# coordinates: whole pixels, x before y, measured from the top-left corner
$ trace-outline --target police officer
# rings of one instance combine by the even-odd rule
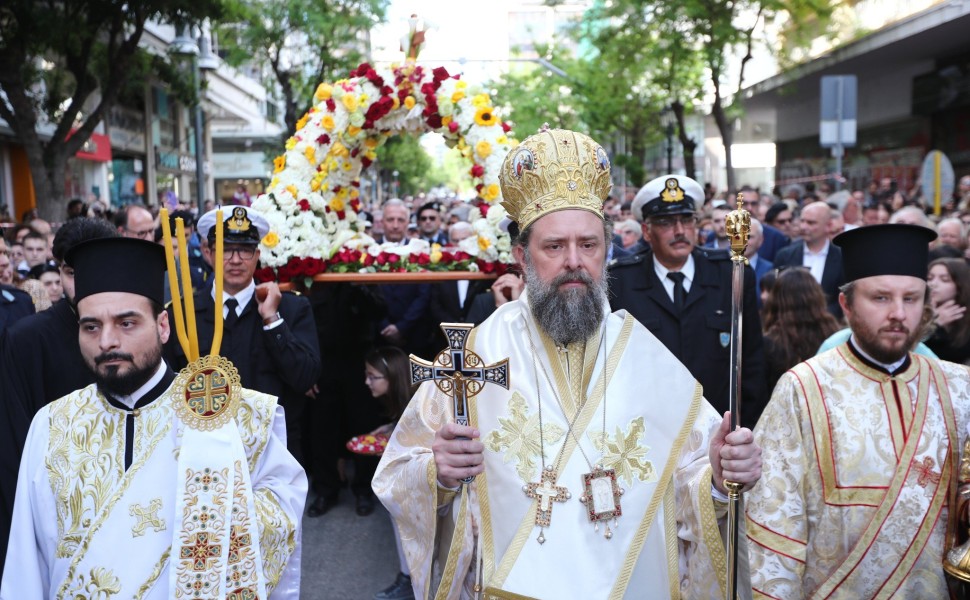
[[[702,385],[705,398],[721,413],[728,410],[730,371],[731,293],[731,262],[726,250],[695,248],[697,218],[694,209],[704,198],[703,188],[693,179],[678,175],[665,175],[650,181],[637,193],[632,207],[643,217],[643,236],[651,248],[631,256],[619,258],[611,264],[610,299],[613,310],[625,309],[652,332],[689,370]],[[747,266],[745,272],[743,317],[742,426],[753,428],[767,400],[764,379],[764,363],[761,325],[757,307],[754,274]]]

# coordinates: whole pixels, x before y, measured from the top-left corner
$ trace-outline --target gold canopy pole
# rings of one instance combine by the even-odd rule
[[[162,228],[168,278],[172,300],[172,305],[175,323],[175,331],[180,344],[186,356],[190,356],[191,346],[187,337],[178,282],[178,275],[175,268],[175,262],[172,244],[172,238],[168,210],[163,207],[159,213],[160,224]]]
[[[194,299],[192,288],[184,230],[184,221],[180,218],[176,218],[176,234],[179,240],[179,257],[181,270],[183,294],[185,299],[185,315],[187,334],[191,352],[186,355],[190,362],[194,361],[199,359],[198,339],[195,316]]]
[[[742,199],[743,195],[739,193],[737,197],[737,209],[729,213],[726,218],[726,228],[731,241],[732,281],[732,311],[730,349],[730,372],[729,403],[731,432],[739,428],[741,403],[742,341],[742,325],[744,289],[744,269],[747,263],[744,253],[747,246],[750,229],[750,213],[743,208]],[[734,600],[738,599],[738,563],[740,520],[743,514],[741,491],[743,484],[725,480],[724,484],[728,492],[728,525],[727,548],[728,557],[727,590],[727,600]]]
[[[214,282],[216,303],[214,332],[210,354],[214,356],[218,355],[221,348],[224,328],[224,317],[221,308],[223,301],[223,290],[224,282],[223,278],[224,258],[224,231],[223,214],[221,208],[216,211],[215,219],[216,225],[214,269]]]

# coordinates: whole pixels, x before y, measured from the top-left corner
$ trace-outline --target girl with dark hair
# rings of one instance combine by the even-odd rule
[[[764,353],[766,360],[767,389],[772,390],[782,374],[797,364],[815,355],[822,342],[840,328],[836,319],[827,311],[825,293],[806,268],[789,268],[778,274],[764,306],[763,318],[764,338]]]
[[[385,346],[373,350],[365,357],[365,382],[374,397],[381,400],[386,413],[391,417],[391,422],[375,430],[371,434],[389,436],[412,396],[414,391],[410,381],[410,368],[408,356],[397,347]],[[374,595],[375,600],[414,600],[409,569],[403,551],[396,524],[393,528],[398,551],[400,572],[393,584]]]
[[[963,364],[967,364],[970,359],[970,317],[967,313],[967,308],[970,304],[970,267],[963,258],[942,258],[930,262],[927,280],[930,298],[929,304],[933,307],[935,330],[932,336],[926,340],[926,345],[936,353],[940,359]]]

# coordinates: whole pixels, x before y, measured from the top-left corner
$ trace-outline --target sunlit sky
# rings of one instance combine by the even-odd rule
[[[390,5],[386,23],[373,29],[372,42],[375,62],[402,62],[404,55],[401,48],[401,39],[408,34],[408,17],[413,14],[428,21],[434,27],[426,34],[426,42],[419,57],[420,63],[448,68],[449,72],[463,72],[469,78],[480,79],[500,74],[506,67],[504,60],[509,56],[507,7],[513,3],[504,0],[482,3],[465,0],[393,0]]]

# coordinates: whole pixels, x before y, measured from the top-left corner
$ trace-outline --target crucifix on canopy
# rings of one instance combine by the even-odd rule
[[[466,426],[470,425],[468,410],[468,399],[478,394],[484,387],[486,383],[492,383],[509,390],[508,357],[488,366],[475,352],[466,348],[468,335],[473,328],[473,324],[455,323],[442,323],[441,328],[449,344],[447,348],[438,353],[432,363],[413,355],[410,358],[412,384],[433,381],[440,390],[452,398],[456,424]],[[473,477],[462,479],[462,483],[470,483]]]

